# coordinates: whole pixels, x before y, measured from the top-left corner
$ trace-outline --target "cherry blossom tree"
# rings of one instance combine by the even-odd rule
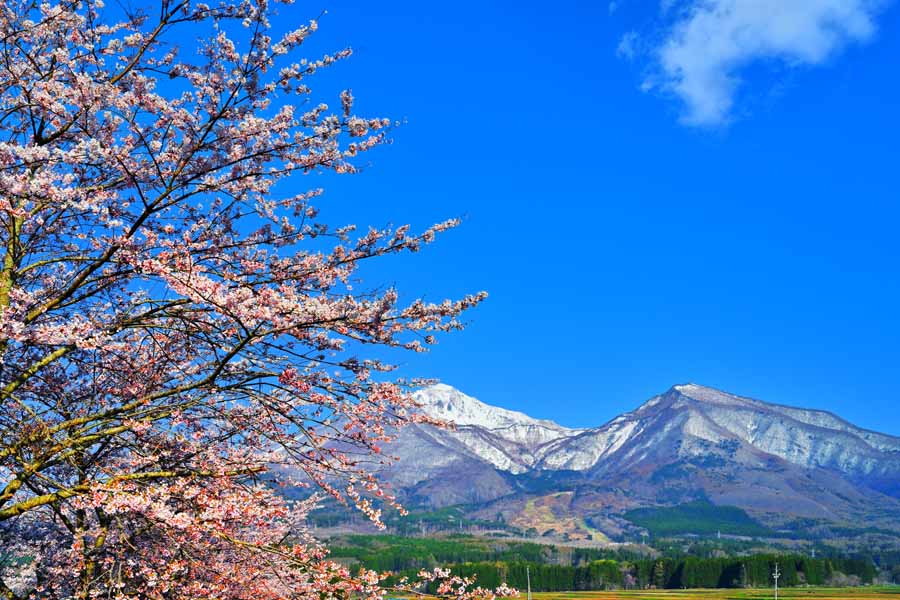
[[[164,0],[139,11],[104,8],[101,0],[57,1],[10,0],[0,7],[0,224],[3,252],[0,280],[0,598],[314,598],[379,597],[383,575],[353,572],[327,559],[327,549],[310,536],[304,524],[317,499],[286,501],[281,486],[305,486],[356,506],[378,524],[380,506],[396,504],[373,474],[388,460],[380,448],[403,423],[425,420],[408,394],[412,382],[391,381],[378,347],[424,352],[438,333],[461,328],[459,314],[485,297],[482,293],[455,301],[400,303],[394,288],[355,289],[355,271],[363,260],[418,250],[456,222],[451,220],[426,230],[330,228],[320,221],[311,203],[321,192],[304,186],[304,173],[353,173],[355,157],[385,142],[389,120],[356,116],[350,91],[341,93],[335,110],[311,101],[310,76],[351,54],[348,49],[307,61],[295,55],[317,27],[315,20],[277,37],[270,22],[276,10],[265,0],[223,0],[217,4]],[[442,593],[460,598],[494,594],[443,571],[423,575],[424,580],[443,579]]]

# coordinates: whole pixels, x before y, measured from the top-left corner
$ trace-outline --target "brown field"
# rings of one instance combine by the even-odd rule
[[[665,590],[566,592],[532,593],[534,600],[685,600],[689,599],[712,600],[731,600],[770,599],[774,597],[772,589],[696,589],[692,590]],[[863,587],[859,588],[791,588],[779,589],[779,599],[789,600],[808,599],[813,600],[874,599],[889,600],[893,597],[900,600],[900,587]]]

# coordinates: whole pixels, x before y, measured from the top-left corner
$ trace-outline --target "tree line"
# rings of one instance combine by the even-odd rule
[[[862,559],[815,559],[799,555],[754,555],[750,556],[722,558],[701,558],[697,557],[626,560],[603,559],[576,566],[519,562],[492,561],[468,562],[450,566],[453,574],[468,577],[475,576],[479,585],[493,587],[504,584],[524,590],[527,584],[525,569],[529,570],[532,591],[544,592],[591,590],[663,588],[668,589],[766,587],[773,585],[772,572],[777,561],[781,574],[778,585],[786,587],[802,585],[855,585],[872,583],[878,571],[873,563]]]

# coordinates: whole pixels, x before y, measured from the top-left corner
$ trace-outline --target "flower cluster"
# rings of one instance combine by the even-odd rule
[[[317,27],[315,21],[273,40],[269,24],[275,8],[268,0],[165,1],[141,11],[105,10],[100,0],[74,2],[12,0],[0,7],[0,106],[0,247],[0,546],[11,555],[0,564],[0,598],[339,598],[381,595],[380,574],[352,574],[332,560],[304,527],[316,499],[285,501],[284,488],[315,490],[356,506],[377,523],[382,507],[397,504],[373,473],[392,459],[381,451],[400,426],[420,419],[406,383],[385,381],[390,366],[363,352],[382,346],[419,351],[434,342],[434,334],[461,328],[459,314],[483,300],[483,293],[455,301],[401,305],[393,288],[356,291],[352,285],[358,265],[367,259],[418,250],[456,222],[450,221],[417,234],[405,227],[356,233],[319,222],[312,202],[322,190],[295,190],[309,172],[352,173],[354,156],[383,144],[389,120],[354,115],[351,92],[342,93],[337,113],[322,104],[302,112],[290,104],[293,93],[309,94],[309,76],[350,55],[347,49],[311,61],[294,57]],[[179,50],[185,27],[209,33],[196,51]]]

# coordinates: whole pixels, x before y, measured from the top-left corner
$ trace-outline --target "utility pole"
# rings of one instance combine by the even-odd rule
[[[778,580],[781,574],[777,561],[774,566],[773,576],[775,584],[774,592],[775,594],[774,599],[778,600]]]
[[[531,600],[530,574],[530,567],[526,565],[527,592],[527,600]]]

